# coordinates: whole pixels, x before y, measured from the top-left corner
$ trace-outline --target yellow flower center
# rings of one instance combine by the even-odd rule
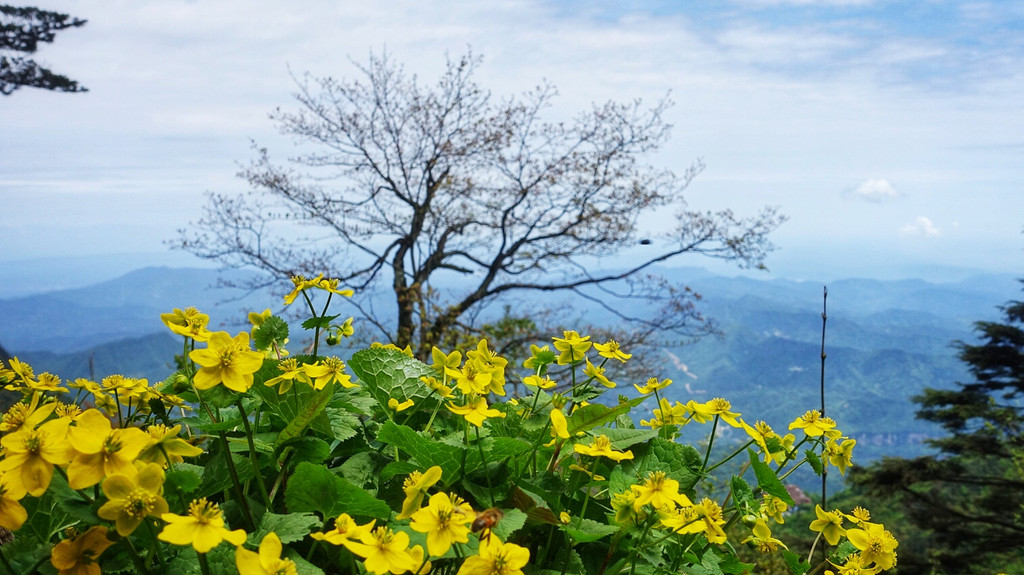
[[[119,429],[114,429],[105,441],[103,447],[104,453],[109,455],[116,453],[122,449],[121,434]]]
[[[135,489],[126,499],[127,501],[123,508],[126,513],[134,518],[141,518],[146,516],[151,508],[156,498],[149,493],[141,489]]]
[[[0,430],[5,431],[14,431],[21,427],[25,419],[30,414],[30,405],[23,403],[19,403],[12,406],[0,421]]]
[[[190,503],[189,510],[189,515],[193,517],[199,524],[206,524],[218,521],[222,518],[221,511],[216,503],[208,502],[205,498],[201,498]]]
[[[33,455],[38,455],[39,452],[42,446],[42,442],[38,432],[36,431],[32,431],[28,433],[23,441],[23,444],[25,451]]]

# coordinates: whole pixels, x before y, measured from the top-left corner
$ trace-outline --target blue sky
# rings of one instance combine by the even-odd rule
[[[593,102],[642,98],[652,102],[671,92],[673,139],[651,162],[680,171],[700,157],[708,166],[689,190],[692,207],[752,214],[762,205],[774,205],[791,218],[773,237],[779,249],[767,261],[773,274],[793,278],[955,276],[964,269],[1018,273],[1024,258],[1024,2],[733,0],[693,2],[409,1],[367,3],[325,0],[301,2],[76,0],[40,5],[90,20],[85,27],[64,32],[36,58],[91,88],[88,94],[66,95],[26,89],[0,100],[0,184],[3,261],[103,257],[103,262],[193,264],[184,254],[169,254],[162,243],[202,214],[203,192],[243,193],[246,187],[234,174],[251,155],[250,139],[283,159],[292,148],[266,117],[275,107],[292,108],[293,74],[352,76],[371,50],[386,50],[427,82],[441,71],[446,53],[459,54],[469,46],[485,60],[477,78],[500,98],[550,79],[561,91],[551,117],[568,117]],[[709,264],[694,257],[680,264]]]

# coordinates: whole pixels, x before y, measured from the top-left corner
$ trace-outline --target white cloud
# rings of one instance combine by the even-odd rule
[[[902,234],[910,236],[925,237],[939,237],[940,231],[929,218],[922,216],[918,216],[913,222],[906,225],[900,230]]]
[[[862,183],[853,190],[844,195],[846,195],[872,202],[879,203],[897,197],[897,192],[890,182],[884,179],[868,179]]]

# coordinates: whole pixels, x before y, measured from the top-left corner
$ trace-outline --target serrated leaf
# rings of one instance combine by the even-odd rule
[[[300,403],[300,407],[280,433],[275,447],[280,446],[283,442],[299,436],[325,408],[331,397],[333,390],[330,385],[320,390],[314,390],[306,396],[305,401]]]
[[[329,327],[332,321],[341,315],[336,313],[336,315],[315,317],[309,318],[302,322],[301,326],[307,330],[313,330],[317,328],[325,330]]]
[[[436,376],[435,370],[420,361],[409,357],[399,350],[380,348],[372,348],[356,352],[347,364],[358,377],[362,386],[382,406],[386,406],[390,398],[397,398],[400,402],[411,398],[419,409],[431,409],[438,403],[438,398],[419,378],[423,376]]]
[[[385,502],[376,499],[362,488],[335,474],[322,466],[308,463],[301,463],[292,475],[286,488],[285,499],[287,508],[294,512],[318,512],[326,519],[336,517],[342,513],[347,513],[353,516],[386,519],[392,512]]]
[[[345,441],[353,437],[357,434],[360,427],[359,420],[352,414],[340,408],[327,406],[311,423],[309,427],[313,430],[326,436],[331,437],[338,441]]]
[[[270,316],[264,320],[262,324],[253,330],[253,343],[256,349],[263,350],[270,348],[275,342],[279,345],[283,345],[284,341],[288,339],[289,335],[289,328],[287,323],[282,319],[276,316]]]
[[[790,506],[794,506],[795,503],[790,495],[773,470],[759,458],[757,453],[752,450],[748,449],[748,454],[759,486],[764,492],[772,495],[784,501]]]
[[[783,550],[782,553],[783,558],[787,566],[794,575],[798,575],[806,573],[810,571],[811,565],[794,552],[787,550]]]
[[[446,484],[450,483],[459,474],[462,458],[462,454],[465,449],[435,441],[421,435],[408,427],[397,424],[388,420],[381,428],[377,436],[380,441],[397,447],[412,457],[425,469],[435,465],[440,466],[442,470],[442,481]]]
[[[292,560],[295,564],[297,573],[299,575],[322,575],[326,574],[323,570],[309,562],[296,551],[290,549],[286,552],[285,557]]]
[[[805,454],[807,460],[815,474],[821,476],[823,472],[823,468],[822,461],[814,451],[810,449],[806,449]]]
[[[744,512],[752,512],[760,507],[754,495],[751,487],[741,476],[733,475],[731,479],[731,486],[733,498],[736,504],[737,508],[744,510]]]
[[[381,460],[385,458],[373,451],[357,452],[343,462],[338,470],[343,477],[358,485],[364,485],[375,483],[374,480],[378,475],[378,464],[376,460]]]
[[[204,473],[199,489],[199,495],[206,496],[233,488],[233,481],[228,470],[225,452],[220,451],[207,463],[206,467],[222,471],[218,473]],[[231,459],[236,469],[239,481],[244,482],[255,477],[256,472],[248,458],[235,454],[231,454]]]
[[[249,542],[255,545],[262,541],[265,536],[271,532],[275,533],[284,545],[304,539],[313,530],[320,527],[323,523],[319,518],[311,513],[301,513],[277,514],[269,513],[264,514],[258,528],[249,538]]]
[[[502,540],[506,540],[514,533],[524,526],[527,516],[524,512],[518,509],[503,510],[503,518],[497,523],[493,529],[493,533]]]
[[[568,524],[563,526],[562,530],[566,532],[575,541],[581,543],[586,543],[596,541],[617,532],[620,528],[588,519],[579,517],[573,517]]]

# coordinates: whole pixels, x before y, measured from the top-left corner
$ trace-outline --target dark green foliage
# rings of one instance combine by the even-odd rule
[[[984,573],[1024,568],[1024,483],[1024,344],[1024,302],[1012,302],[1003,308],[1003,322],[977,322],[980,344],[957,343],[960,359],[967,364],[973,380],[950,390],[927,389],[913,400],[921,406],[917,417],[940,424],[949,435],[929,442],[941,451],[939,455],[908,459],[888,458],[852,476],[853,481],[890,505],[898,505],[911,523],[921,530],[908,541],[909,546],[919,546],[923,539],[927,552],[927,569],[953,573]]]
[[[36,51],[40,42],[48,43],[53,41],[57,32],[69,28],[83,26],[87,21],[63,14],[41,10],[33,7],[15,7],[7,5],[0,5],[0,49],[11,50],[30,54]],[[0,56],[0,94],[9,95],[19,88],[24,86],[64,92],[83,92],[88,90],[66,76],[53,73],[29,58]]]

